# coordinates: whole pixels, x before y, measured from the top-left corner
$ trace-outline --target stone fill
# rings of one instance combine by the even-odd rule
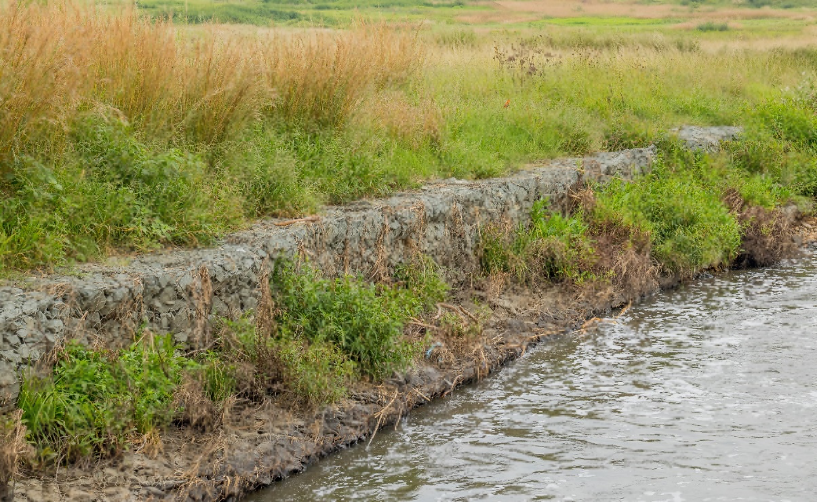
[[[25,279],[14,287],[0,287],[0,398],[10,402],[18,396],[20,372],[35,363],[63,339],[70,337],[85,343],[96,341],[111,347],[128,346],[144,327],[158,333],[172,333],[178,342],[193,349],[211,342],[210,325],[216,317],[231,317],[257,306],[258,283],[277,257],[308,259],[329,275],[358,274],[375,279],[385,276],[399,263],[409,261],[419,253],[427,254],[463,280],[478,267],[476,252],[482,227],[492,224],[518,225],[527,219],[532,205],[541,198],[564,194],[577,183],[589,179],[605,182],[613,176],[629,178],[649,170],[656,151],[651,147],[547,161],[507,177],[476,181],[448,180],[430,184],[417,191],[398,194],[386,199],[361,201],[341,207],[329,207],[314,221],[266,220],[226,237],[220,246],[206,249],[170,250],[129,258],[115,257],[104,263],[83,264],[67,273]],[[679,134],[689,147],[709,150],[721,140],[733,138],[741,129],[682,127]]]

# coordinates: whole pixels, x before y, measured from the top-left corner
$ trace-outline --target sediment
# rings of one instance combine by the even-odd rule
[[[397,422],[408,410],[451,392],[459,386],[480,379],[549,336],[592,327],[587,321],[652,291],[633,291],[596,296],[556,285],[535,291],[510,289],[496,296],[472,287],[468,279],[478,268],[477,248],[482,229],[491,224],[517,225],[528,218],[533,204],[544,197],[562,195],[582,181],[632,177],[650,170],[656,148],[650,147],[539,163],[508,177],[478,181],[447,180],[383,200],[363,201],[343,207],[328,208],[317,218],[298,221],[267,220],[227,237],[221,245],[213,249],[165,251],[130,259],[116,258],[101,264],[86,264],[66,273],[30,278],[0,289],[0,390],[10,402],[17,396],[20,374],[67,337],[117,348],[129,344],[142,326],[159,333],[172,333],[178,343],[192,349],[207,346],[212,338],[210,326],[218,317],[233,317],[257,305],[260,279],[278,257],[306,257],[327,275],[360,274],[372,279],[386,278],[397,265],[424,253],[446,268],[459,286],[454,294],[468,307],[468,299],[481,298],[492,310],[479,339],[458,353],[432,347],[409,371],[379,383],[358,383],[345,401],[314,411],[283,402],[237,403],[216,431],[202,432],[188,427],[164,431],[160,448],[148,444],[92,468],[73,466],[48,475],[31,473],[16,483],[16,500],[231,500],[305,468],[322,457],[368,438],[380,428]],[[710,151],[722,140],[731,139],[741,131],[736,128],[683,128],[676,131],[688,147]],[[678,283],[678,278],[665,278],[663,287]]]

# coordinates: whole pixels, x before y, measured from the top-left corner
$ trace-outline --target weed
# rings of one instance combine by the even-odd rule
[[[689,276],[705,268],[727,266],[737,259],[744,264],[768,264],[789,253],[789,242],[776,242],[776,236],[785,235],[787,222],[778,208],[790,198],[790,191],[764,176],[749,173],[731,161],[729,154],[712,159],[699,153],[686,152],[676,142],[660,142],[660,154],[650,173],[629,182],[617,179],[604,186],[597,186],[572,195],[574,202],[568,206],[568,215],[546,210],[545,200],[532,208],[531,223],[516,230],[491,228],[483,234],[481,261],[486,275],[511,274],[520,282],[528,283],[540,280],[567,280],[573,283],[610,284],[625,292],[638,293],[653,286],[658,272]]]
[[[312,403],[317,404],[337,401],[346,395],[346,386],[355,376],[355,366],[338,346],[332,343],[319,340],[310,343],[296,336],[291,338],[282,337],[275,340],[272,346],[284,369],[284,380],[294,393]]]
[[[109,456],[126,449],[132,434],[148,434],[157,427],[169,423],[175,412],[171,405],[174,392],[189,361],[175,354],[176,348],[170,336],[159,338],[147,336],[126,350],[116,354],[90,350],[73,341],[66,346],[51,374],[45,378],[30,376],[24,380],[18,400],[18,406],[23,412],[23,421],[28,429],[26,438],[36,446],[40,460],[59,463],[70,462],[85,458]]]
[[[395,274],[398,286],[408,292],[407,300],[413,304],[411,308],[413,314],[426,310],[432,310],[437,303],[445,300],[450,290],[450,286],[443,277],[443,271],[429,256],[419,255],[416,259],[408,263],[398,265]]]
[[[592,270],[595,259],[595,251],[588,235],[588,228],[580,213],[566,217],[557,212],[548,211],[546,199],[535,204],[531,212],[531,221],[528,227],[520,227],[516,232],[500,231],[495,228],[490,229],[484,234],[481,260],[485,271],[489,274],[504,272],[513,274],[519,282],[528,283],[544,280],[567,280],[577,283],[596,278]]]
[[[740,224],[742,237],[741,247],[735,262],[737,266],[745,267],[768,266],[793,253],[795,245],[788,237],[790,222],[781,209],[773,205],[765,206],[747,198],[742,192],[734,188],[729,188],[724,195],[724,202],[735,216]]]
[[[667,271],[684,275],[689,275],[700,269],[727,264],[736,256],[740,242],[739,226],[722,203],[718,194],[702,186],[689,176],[673,175],[658,164],[653,169],[652,173],[639,182],[627,183],[616,181],[600,189],[593,217],[607,221],[616,221],[626,227],[632,227],[649,234],[652,242],[652,254]]]
[[[361,373],[378,379],[405,368],[413,358],[415,349],[411,343],[402,339],[403,326],[408,317],[414,313],[423,302],[410,299],[410,292],[385,286],[380,287],[352,277],[330,280],[321,278],[315,270],[307,266],[296,272],[291,264],[280,262],[271,280],[271,287],[276,302],[282,310],[277,320],[281,336],[296,339],[303,337],[312,342],[329,342],[338,346],[357,366]]]
[[[22,422],[22,410],[17,410],[0,418],[0,500],[13,500],[13,489],[12,485],[19,473],[20,464],[29,458],[32,453],[30,445],[25,441],[26,429]]]

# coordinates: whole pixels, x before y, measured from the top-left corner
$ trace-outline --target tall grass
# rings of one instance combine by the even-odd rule
[[[3,112],[0,124],[0,154],[6,160],[21,154],[38,152],[44,146],[59,147],[52,135],[66,130],[79,113],[102,108],[112,109],[144,131],[160,137],[208,144],[223,140],[232,127],[263,114],[289,121],[296,119],[317,125],[336,125],[347,119],[367,92],[404,82],[419,66],[423,56],[415,35],[362,22],[353,30],[338,33],[320,32],[302,35],[240,36],[221,37],[207,29],[193,37],[177,31],[171,21],[152,21],[127,8],[116,15],[69,3],[41,5],[11,3],[0,5],[0,100]]]
[[[645,145],[660,138],[663,130],[686,123],[745,125],[747,140],[731,147],[737,161],[806,197],[815,194],[815,49],[702,50],[700,31],[614,33],[609,30],[550,26],[545,29],[437,38],[410,27],[358,22],[345,31],[237,29],[211,25],[178,28],[168,19],[144,18],[128,8],[100,10],[68,3],[24,4],[6,2],[0,10],[0,269],[24,269],[86,259],[119,249],[145,250],[164,245],[199,245],[254,218],[318,211],[321,205],[386,194],[433,177],[479,178],[502,175],[531,160]]]
[[[0,267],[24,268],[59,263],[67,258],[84,260],[116,248],[146,249],[165,244],[202,244],[248,217],[289,213],[317,206],[302,180],[278,161],[288,157],[264,139],[273,130],[272,144],[282,145],[279,131],[333,131],[350,120],[367,96],[403,85],[421,66],[423,53],[414,33],[362,22],[350,31],[250,36],[235,34],[226,37],[212,26],[193,33],[177,30],[170,20],[151,20],[128,8],[116,13],[70,3],[28,4],[0,3],[0,193]],[[259,145],[253,154],[243,146],[248,143]]]

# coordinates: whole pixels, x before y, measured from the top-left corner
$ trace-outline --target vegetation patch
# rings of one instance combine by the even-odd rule
[[[674,141],[665,140],[650,173],[631,181],[615,180],[603,186],[591,185],[570,195],[567,204],[555,205],[542,200],[534,206],[529,223],[517,229],[489,229],[483,236],[481,261],[486,274],[508,274],[520,282],[563,281],[579,285],[609,284],[626,293],[645,290],[647,285],[654,284],[658,274],[689,277],[704,269],[738,265],[770,264],[792,250],[792,243],[780,237],[787,234],[787,219],[780,207],[793,197],[792,193],[767,176],[747,172],[741,163],[725,154],[712,158],[704,154],[687,152]]]
[[[290,266],[280,265],[271,279],[273,298],[281,310],[276,319],[279,332],[283,337],[303,337],[314,343],[332,343],[352,360],[361,374],[377,379],[390,375],[393,371],[405,369],[419,349],[402,337],[403,327],[410,317],[418,315],[431,304],[444,299],[446,291],[444,284],[437,274],[429,272],[428,265],[422,265],[401,268],[400,273],[404,280],[401,288],[369,283],[359,278],[347,277],[331,280],[321,278],[312,268],[305,267],[297,274]]]
[[[169,335],[160,337],[147,333],[127,349],[116,351],[88,348],[72,341],[55,353],[56,363],[47,376],[29,375],[25,379],[17,402],[27,441],[36,448],[35,462],[61,464],[117,455],[137,442],[143,446],[159,442],[157,431],[174,422],[210,431],[238,397],[259,403],[278,395],[295,404],[318,405],[335,402],[346,396],[348,386],[363,377],[379,381],[397,371],[405,370],[420,351],[420,345],[403,336],[408,320],[434,308],[449,292],[439,268],[428,258],[420,257],[414,262],[400,266],[393,284],[374,284],[358,278],[325,279],[311,266],[278,261],[269,283],[264,280],[258,310],[236,320],[223,320],[214,345],[208,351],[185,354]]]
[[[171,405],[174,392],[181,379],[183,372],[192,362],[177,354],[171,336],[154,338],[144,338],[125,351],[111,352],[89,349],[70,341],[58,355],[58,360],[50,375],[44,378],[33,376],[25,379],[18,400],[18,406],[23,412],[22,419],[27,428],[27,439],[37,448],[39,460],[60,463],[113,455],[123,451],[135,435],[146,435],[171,421],[175,413]]]
[[[615,26],[632,19],[585,16],[583,27],[534,24],[506,28],[365,22],[345,18],[343,30],[282,30],[175,24],[171,19],[197,21],[235,11],[249,15],[232,20],[262,24],[296,13],[304,20],[319,6],[247,1],[222,5],[210,2],[140,3],[138,11],[113,4],[105,7],[11,2],[0,6],[0,224],[0,273],[89,260],[118,251],[141,251],[167,245],[198,246],[261,216],[298,216],[366,196],[381,196],[435,178],[479,178],[503,175],[532,160],[644,145],[661,140],[663,130],[683,124],[741,124],[747,140],[732,147],[736,163],[802,195],[815,197],[815,47],[788,48],[776,38],[796,35],[745,26],[742,32],[773,43],[747,49],[731,48],[724,36],[662,24]],[[409,10],[422,7],[436,15],[475,6],[401,1],[389,6]],[[329,1],[319,15],[336,16],[356,5]],[[703,50],[704,44],[726,44],[723,50]]]
[[[635,183],[617,181],[601,189],[594,212],[593,218],[616,223],[626,228],[633,228],[650,235],[653,256],[667,272],[688,276],[702,269],[729,264],[736,254],[740,243],[740,233],[738,224],[721,201],[719,194],[715,193],[684,174],[672,174],[660,164],[655,166],[651,174]]]
[[[696,26],[696,29],[703,32],[718,31],[724,32],[729,30],[729,27],[727,23],[722,23],[706,22]]]

